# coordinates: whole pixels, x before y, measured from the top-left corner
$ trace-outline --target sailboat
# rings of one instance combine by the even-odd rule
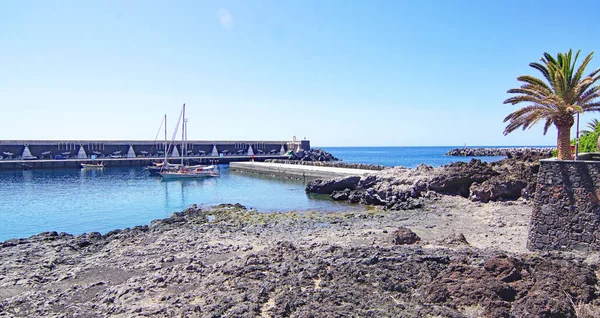
[[[163,119],[164,125],[164,147],[165,151],[163,152],[165,157],[163,163],[150,163],[153,165],[146,167],[150,175],[158,175],[164,171],[175,171],[179,169],[181,165],[173,164],[168,163],[168,152],[167,129],[167,115],[165,114]],[[159,130],[160,132],[160,127]],[[162,151],[157,151],[160,152]]]
[[[186,153],[187,121],[185,117],[185,104],[183,104],[181,115],[180,119],[182,119],[182,132],[181,155],[181,165],[177,170],[173,171],[161,171],[160,174],[165,180],[176,179],[193,178],[197,178],[218,177],[219,173],[214,165],[206,166],[202,165],[186,166],[184,163],[184,157]]]

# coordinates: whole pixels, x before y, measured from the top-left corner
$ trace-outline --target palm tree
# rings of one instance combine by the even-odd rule
[[[524,129],[530,128],[541,120],[545,120],[543,133],[545,135],[552,124],[557,128],[558,134],[557,138],[558,160],[570,160],[572,156],[570,146],[570,130],[574,122],[574,114],[579,113],[600,110],[600,102],[595,101],[600,95],[600,86],[595,84],[600,78],[600,68],[593,71],[585,78],[583,74],[593,56],[593,52],[586,56],[577,69],[576,64],[580,51],[577,51],[573,59],[572,50],[565,54],[559,52],[556,58],[545,52],[540,63],[529,63],[531,67],[541,72],[545,80],[527,75],[518,77],[518,81],[523,82],[521,87],[508,90],[508,94],[517,94],[505,100],[503,104],[513,104],[526,103],[527,105],[509,114],[503,121],[509,122],[504,131],[505,136],[520,127]]]
[[[587,123],[587,127],[591,130],[581,130],[580,132],[582,135],[590,133],[600,129],[600,122],[598,119],[594,119]]]

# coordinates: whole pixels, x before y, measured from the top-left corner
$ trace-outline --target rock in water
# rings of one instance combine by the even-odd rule
[[[399,227],[393,234],[393,243],[397,245],[411,245],[416,243],[421,240],[420,239],[413,231],[407,228],[403,227]]]

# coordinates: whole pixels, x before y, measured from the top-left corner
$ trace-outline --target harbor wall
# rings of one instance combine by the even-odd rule
[[[65,159],[85,157],[89,158],[93,155],[99,158],[112,157],[164,157],[165,145],[164,141],[147,141],[141,140],[119,141],[97,140],[0,140],[0,159],[22,159],[24,155],[32,156],[38,159],[52,159],[58,156]],[[191,140],[186,142],[186,149],[187,155],[194,156],[245,155],[274,154],[283,154],[292,148],[310,149],[310,141],[304,140],[296,142],[282,141],[207,141]],[[181,144],[176,142],[167,146],[169,156],[177,157],[182,153]]]
[[[238,161],[249,161],[254,157],[258,162],[267,159],[282,159],[287,158],[286,153],[291,150],[310,149],[310,144],[309,140],[295,141],[207,141],[192,140],[187,141],[183,150],[181,143],[168,144],[165,150],[165,143],[161,141],[133,140],[112,141],[108,140],[0,140],[0,170],[30,168],[34,169],[43,168],[78,167],[80,163],[90,160],[102,160],[106,166],[142,166],[151,161],[157,162],[162,161],[166,158],[172,162],[180,159],[183,154],[186,158],[200,164],[219,163],[226,163]]]
[[[600,247],[600,161],[571,161],[541,160],[528,238],[528,248],[534,250],[582,250],[597,251]]]

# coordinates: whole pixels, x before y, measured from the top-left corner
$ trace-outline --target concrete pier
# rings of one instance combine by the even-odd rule
[[[258,174],[285,177],[299,179],[309,180],[321,178],[329,178],[342,177],[354,175],[365,175],[375,173],[377,172],[372,170],[353,169],[347,168],[329,167],[302,165],[255,162],[232,162],[230,165],[230,170],[235,171],[254,173]]]

